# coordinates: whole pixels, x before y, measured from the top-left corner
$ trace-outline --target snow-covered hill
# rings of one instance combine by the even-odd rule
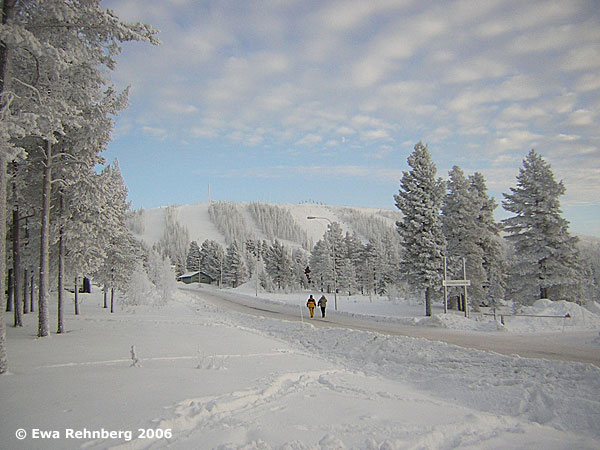
[[[369,229],[379,226],[388,226],[392,230],[395,226],[395,222],[402,217],[399,211],[370,208],[363,208],[309,204],[265,204],[271,207],[287,211],[299,229],[305,232],[310,242],[314,243],[321,239],[328,227],[328,220],[340,223],[344,232],[357,232],[365,242],[369,239]],[[198,203],[198,204],[163,207],[155,208],[141,211],[139,219],[141,225],[136,236],[150,246],[158,241],[163,233],[166,213],[168,209],[173,210],[178,222],[188,230],[190,239],[200,243],[207,239],[213,240],[223,245],[227,245],[227,238],[211,220],[209,212],[210,203]],[[236,209],[243,218],[246,230],[250,234],[261,240],[270,239],[261,228],[250,212],[250,203],[228,203]],[[290,246],[301,246],[303,242],[280,239],[279,240]],[[309,216],[325,218],[313,220],[308,219]]]

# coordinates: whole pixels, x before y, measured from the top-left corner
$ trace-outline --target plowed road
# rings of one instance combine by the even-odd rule
[[[315,320],[308,319],[305,311],[299,306],[272,303],[249,297],[211,289],[184,289],[215,305],[245,314],[290,321],[310,320],[311,324],[318,327],[342,327],[385,334],[421,338],[437,341],[464,347],[510,355],[515,354],[521,357],[549,359],[590,363],[600,367],[600,348],[598,331],[567,331],[563,332],[520,334],[501,332],[477,332],[379,322],[365,317],[355,317],[337,313],[331,308],[327,308],[327,317],[321,320],[319,312],[315,314]]]

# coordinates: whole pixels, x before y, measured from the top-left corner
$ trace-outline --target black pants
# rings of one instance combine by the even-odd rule
[[[325,313],[326,307],[322,306],[321,309],[323,319],[325,317]]]

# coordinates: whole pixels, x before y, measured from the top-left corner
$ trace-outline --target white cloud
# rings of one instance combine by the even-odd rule
[[[576,141],[581,139],[581,136],[578,135],[562,134],[563,133],[556,135],[556,139],[560,141],[568,141],[566,142]]]
[[[337,134],[344,135],[352,135],[356,133],[356,131],[352,128],[345,126],[340,126],[335,130]]]
[[[345,178],[366,178],[373,182],[381,182],[386,183],[391,181],[396,182],[402,177],[402,170],[377,167],[370,167],[355,165],[301,165],[297,166],[285,165],[279,166],[268,166],[264,167],[233,170],[228,171],[224,176],[233,178],[238,177],[263,178],[264,179],[275,178],[285,178],[294,175],[298,175],[303,176],[307,173],[316,173]]]
[[[167,136],[168,132],[166,129],[162,128],[147,126],[142,126],[141,130],[142,130],[143,133],[159,138],[164,138]]]
[[[562,68],[566,71],[577,71],[593,69],[600,67],[600,44],[592,44],[586,46],[573,49],[563,58]]]
[[[541,96],[540,87],[536,81],[531,77],[523,75],[519,75],[510,78],[500,84],[495,86],[491,85],[480,87],[471,87],[463,90],[453,99],[448,104],[449,108],[454,111],[467,111],[479,105],[509,101],[530,100]]]
[[[314,134],[310,133],[312,134],[308,134],[301,139],[296,142],[295,145],[303,146],[306,145],[312,145],[320,143],[324,140],[321,136]]]
[[[501,118],[506,121],[529,121],[541,117],[547,116],[548,114],[542,107],[535,105],[529,106],[525,106],[518,104],[513,104],[505,108],[504,108],[501,114]]]
[[[536,27],[541,25],[550,24],[558,20],[564,20],[573,16],[576,11],[576,6],[570,2],[554,0],[555,1],[538,1],[524,2],[517,6],[507,4],[504,14],[499,18],[493,18],[486,22],[481,23],[476,29],[477,34],[483,37],[489,38],[512,33]]]
[[[495,151],[518,150],[525,151],[528,149],[535,148],[543,136],[527,130],[509,130],[505,132],[498,132],[493,147]]]
[[[600,90],[600,73],[590,73],[581,76],[576,82],[574,86],[575,90],[579,92],[585,92],[597,90]]]
[[[175,114],[193,114],[198,112],[198,108],[196,106],[189,104],[181,103],[174,101],[170,101],[165,103],[165,110]]]
[[[386,130],[382,129],[372,129],[370,130],[366,130],[362,132],[361,133],[361,137],[367,140],[387,140],[390,138],[389,134]]]
[[[590,42],[597,42],[600,38],[600,30],[596,21],[587,21],[576,25],[571,24],[551,26],[535,31],[530,31],[517,37],[509,46],[509,50],[518,53],[543,52],[553,51],[570,48],[583,45]]]
[[[580,109],[575,111],[569,115],[568,121],[571,125],[580,126],[587,126],[595,124],[595,114],[588,110]]]
[[[506,63],[496,60],[483,57],[468,61],[461,61],[449,69],[444,75],[444,82],[449,83],[467,83],[487,79],[491,79],[501,77],[506,75],[510,72]]]

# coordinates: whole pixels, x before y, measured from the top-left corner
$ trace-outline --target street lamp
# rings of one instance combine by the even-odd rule
[[[337,281],[336,262],[335,239],[332,235],[333,264],[334,284],[334,303],[335,311],[339,310],[338,309],[337,304]],[[307,216],[307,219],[312,220],[324,220],[328,221],[331,226],[334,223],[329,219],[325,217],[313,216]]]

